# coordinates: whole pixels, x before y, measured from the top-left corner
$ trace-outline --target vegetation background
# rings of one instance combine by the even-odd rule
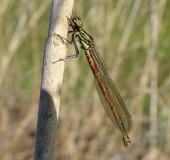
[[[170,56],[170,36],[169,32],[170,28],[170,1],[164,0],[142,0],[92,0],[80,0],[75,2],[73,16],[80,16],[84,22],[84,27],[88,33],[92,35],[99,50],[102,55],[108,70],[123,98],[133,118],[134,126],[129,135],[133,146],[129,149],[124,148],[121,134],[113,125],[107,116],[100,102],[95,86],[92,74],[82,50],[79,58],[66,61],[62,92],[55,153],[55,160],[107,160],[114,160],[129,159],[138,160],[159,159],[164,160],[169,159],[170,155],[170,91],[170,66],[169,62]],[[5,160],[29,160],[33,159],[38,106],[44,45],[47,37],[51,4],[51,0],[39,0],[35,1],[31,0],[0,0],[0,34],[1,38],[0,43],[0,127],[0,159]],[[73,46],[69,44],[67,54],[68,55],[75,53]],[[157,10],[151,13],[151,7],[157,4]]]

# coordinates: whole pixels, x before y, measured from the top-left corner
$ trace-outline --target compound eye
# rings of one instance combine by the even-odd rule
[[[75,17],[71,19],[73,20],[71,21],[76,22],[76,18]]]
[[[81,27],[83,26],[83,21],[82,23],[81,18],[78,22],[78,26]]]
[[[83,26],[83,22],[82,22],[81,18],[77,17],[74,17],[72,20],[75,25],[76,26],[81,28]]]

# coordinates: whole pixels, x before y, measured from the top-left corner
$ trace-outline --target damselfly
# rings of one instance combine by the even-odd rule
[[[95,83],[101,102],[102,103],[107,114],[110,118],[112,122],[121,132],[123,136],[123,140],[125,147],[129,147],[131,146],[131,142],[129,137],[128,136],[129,131],[131,131],[133,124],[131,116],[125,104],[116,87],[109,75],[106,68],[102,58],[94,43],[94,40],[91,35],[90,35],[82,28],[83,24],[82,20],[78,17],[75,17],[70,20],[68,17],[69,24],[71,28],[72,26],[72,31],[69,31],[69,33],[72,33],[72,38],[71,42],[70,42],[64,38],[59,35],[56,36],[59,36],[63,41],[63,39],[72,44],[73,43],[77,54],[68,56],[67,55],[66,59],[70,58],[74,58],[78,57],[79,53],[78,46],[77,48],[76,40],[78,40],[81,46],[81,47],[84,51],[87,59],[89,63],[91,69],[94,75]]]

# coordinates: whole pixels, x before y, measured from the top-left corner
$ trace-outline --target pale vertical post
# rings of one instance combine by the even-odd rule
[[[45,46],[42,72],[42,76],[40,94],[39,107],[37,127],[35,147],[35,151],[34,160],[52,160],[54,156],[54,151],[56,139],[57,123],[59,112],[60,98],[61,92],[61,88],[63,76],[65,62],[64,60],[56,61],[65,58],[66,54],[66,46],[61,39],[62,38],[57,38],[53,36],[54,33],[58,34],[66,38],[68,30],[68,24],[67,17],[71,17],[74,0],[52,0],[50,19],[48,35]]]

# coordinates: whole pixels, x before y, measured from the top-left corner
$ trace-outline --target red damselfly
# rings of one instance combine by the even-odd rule
[[[86,32],[83,28],[83,24],[82,20],[78,17],[75,17],[70,20],[68,17],[69,24],[72,29],[73,30],[68,32],[72,34],[72,38],[71,42],[57,34],[54,35],[59,36],[62,40],[66,40],[66,41],[72,44],[73,43],[77,54],[68,56],[67,55],[66,59],[70,58],[74,58],[78,57],[79,53],[78,46],[77,48],[76,40],[80,42],[81,47],[84,51],[87,59],[89,63],[91,69],[94,75],[95,83],[101,102],[102,103],[107,114],[110,118],[112,122],[121,132],[123,136],[123,140],[125,147],[129,147],[131,146],[131,142],[129,136],[128,138],[128,134],[131,130],[133,126],[133,124],[131,116],[126,106],[115,85],[108,73],[102,58],[94,43],[94,41],[93,37]]]

